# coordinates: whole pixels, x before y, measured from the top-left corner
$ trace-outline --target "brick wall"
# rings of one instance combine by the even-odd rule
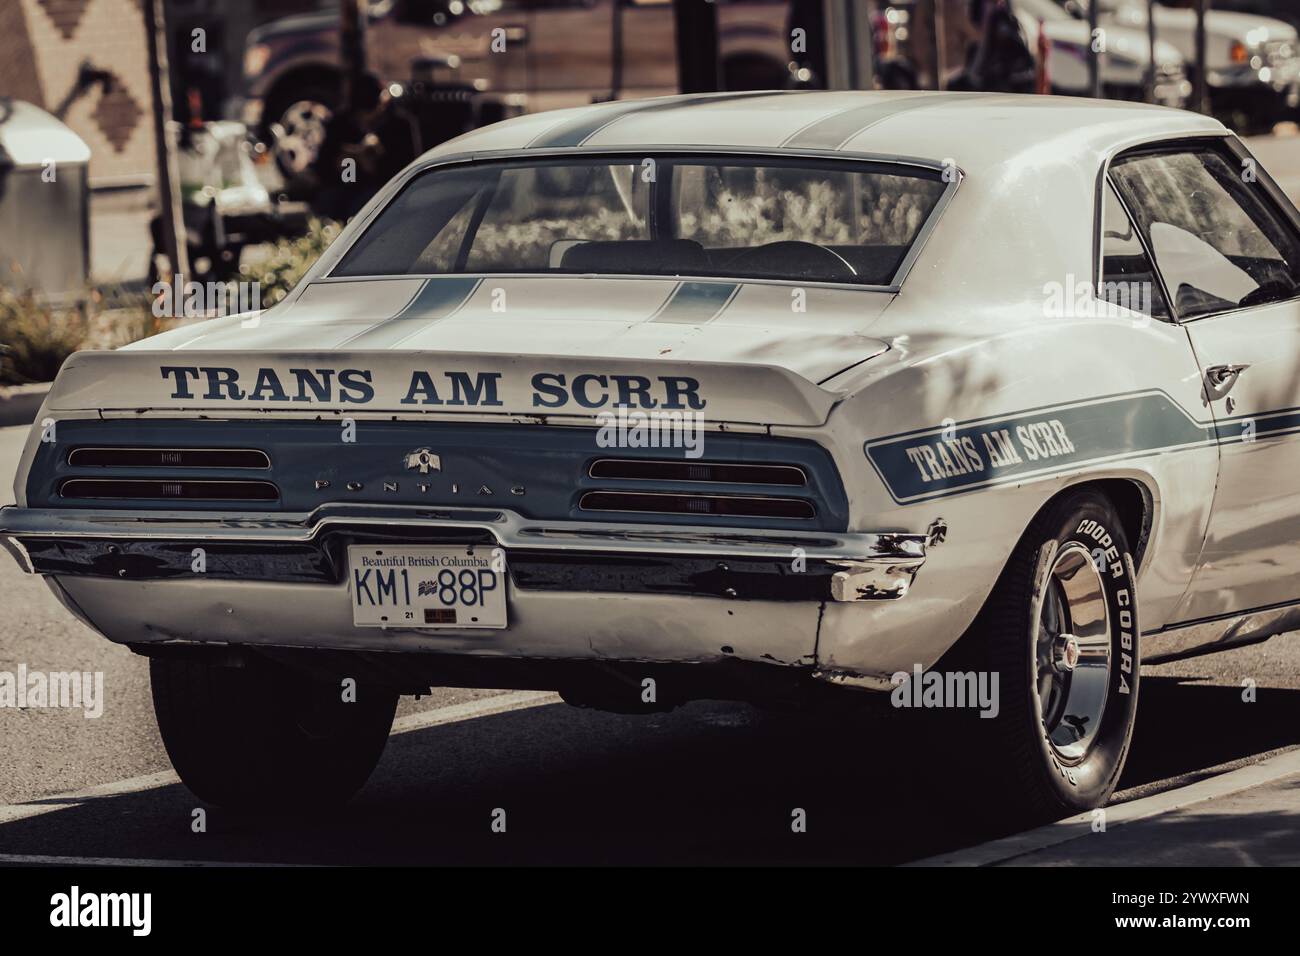
[[[153,181],[154,160],[148,56],[141,0],[0,0],[0,92],[34,102],[57,115],[74,85],[83,60],[113,74],[112,89],[106,93],[97,86],[68,105],[60,118],[86,141],[91,150],[90,174],[92,183]]]

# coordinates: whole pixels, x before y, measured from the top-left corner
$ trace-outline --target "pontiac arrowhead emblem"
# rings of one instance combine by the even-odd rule
[[[420,448],[406,455],[404,461],[405,468],[409,470],[416,470],[421,474],[427,474],[431,471],[437,472],[441,471],[440,457],[427,448]]]

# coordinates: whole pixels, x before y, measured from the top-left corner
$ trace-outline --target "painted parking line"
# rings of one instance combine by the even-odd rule
[[[77,857],[44,855],[0,854],[0,865],[22,866],[135,867],[198,867],[207,868],[256,867],[285,868],[297,866],[309,866],[312,864],[293,864],[257,862],[203,861],[172,859],[139,859],[104,857]]]
[[[519,710],[561,703],[562,699],[557,693],[542,691],[524,691],[503,694],[408,715],[395,720],[391,733],[395,735],[461,721]]]
[[[404,716],[394,721],[391,735],[397,735],[448,724],[561,702],[559,695],[551,692],[529,691],[501,694]],[[164,771],[95,786],[79,791],[45,797],[26,803],[0,806],[0,826],[64,809],[79,806],[100,799],[151,790],[180,783],[179,777],[173,771]],[[8,859],[0,855],[0,863]]]
[[[1251,765],[1171,790],[1107,807],[1105,811],[1105,826],[1109,832],[1116,827],[1148,819],[1295,775],[1300,774],[1300,750],[1293,750]],[[1012,862],[1029,854],[1093,835],[1094,816],[1092,810],[1041,827],[965,849],[940,854],[912,862],[907,866],[984,866]]]
[[[179,778],[174,772],[165,771],[94,786],[80,791],[44,797],[28,803],[0,806],[0,826],[6,824],[79,805],[98,799],[124,795],[179,783]]]

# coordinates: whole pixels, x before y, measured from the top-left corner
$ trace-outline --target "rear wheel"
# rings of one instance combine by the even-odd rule
[[[195,657],[159,657],[149,663],[157,724],[172,764],[187,787],[205,802],[239,810],[305,809],[343,804],[365,783],[384,749],[399,695],[387,687],[358,683],[353,694],[346,693],[343,680],[322,680],[261,658],[250,658],[237,667]]]
[[[279,93],[267,103],[267,118],[269,122],[272,152],[281,173],[288,182],[307,174],[319,157],[327,135],[329,124],[338,107],[338,90],[317,83],[298,90]]]
[[[1104,805],[1116,786],[1127,755],[1135,720],[1138,686],[1139,639],[1134,568],[1125,531],[1111,502],[1098,492],[1084,491],[1064,497],[1035,519],[1019,543],[982,612],[953,653],[937,669],[976,669],[997,675],[999,686],[997,715],[985,720],[966,713],[960,716],[972,747],[965,751],[973,773],[999,783],[991,801],[1022,821],[1054,818]]]

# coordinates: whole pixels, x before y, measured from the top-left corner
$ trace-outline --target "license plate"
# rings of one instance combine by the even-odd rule
[[[507,624],[504,552],[499,549],[462,546],[379,546],[357,545],[348,547],[349,589],[352,597],[354,625],[364,627],[439,628],[505,628]]]

